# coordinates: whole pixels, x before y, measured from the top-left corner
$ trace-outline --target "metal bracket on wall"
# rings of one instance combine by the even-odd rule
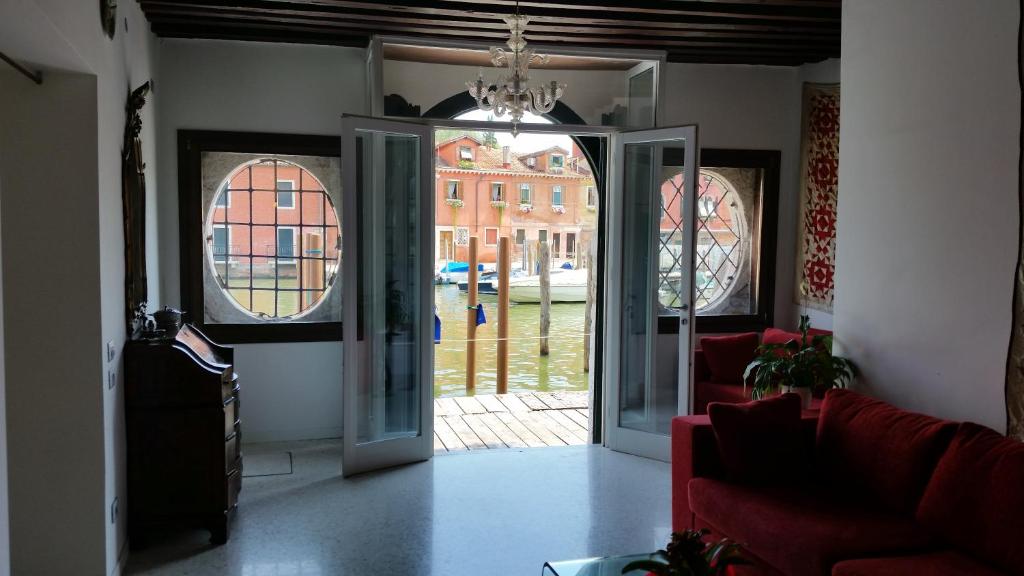
[[[43,83],[42,71],[32,71],[0,51],[0,59],[7,63],[16,70],[30,79],[39,86]]]

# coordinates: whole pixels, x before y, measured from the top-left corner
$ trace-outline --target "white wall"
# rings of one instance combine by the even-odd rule
[[[161,291],[167,304],[180,304],[177,130],[190,129],[329,135],[340,135],[341,113],[365,113],[365,50],[348,48],[219,41],[167,40],[161,42],[161,74],[159,112],[161,164],[159,174],[159,217],[161,233]],[[340,342],[236,345],[236,365],[242,384],[245,442],[331,437],[341,435],[341,406],[342,350]]]
[[[781,150],[778,244],[776,258],[775,326],[794,329],[798,312],[793,300],[796,213],[799,193],[800,69],[793,67],[683,64],[667,64],[666,100],[663,104],[662,125],[695,124],[699,125],[699,143],[702,148],[727,148]]]
[[[40,185],[23,178],[16,193],[8,186],[5,202],[16,209],[4,211],[5,234],[18,240],[8,253],[34,255],[20,228],[59,205],[68,244],[58,249],[41,237],[31,267],[5,253],[5,303],[9,449],[12,497],[11,533],[13,570],[17,573],[53,573],[55,555],[74,573],[105,574],[117,572],[125,541],[126,494],[122,376],[120,355],[109,365],[118,385],[109,391],[106,384],[105,342],[112,342],[119,351],[125,339],[120,155],[128,90],[153,77],[156,45],[137,3],[123,3],[118,13],[118,31],[113,41],[103,36],[96,4],[55,0],[13,0],[0,5],[0,49],[15,58],[47,70],[43,86],[5,83],[5,97],[18,106],[4,111],[8,120],[42,141],[33,152],[18,150],[18,160],[7,163],[15,178],[45,177],[59,183],[40,195]],[[25,271],[56,260],[68,276],[59,295],[25,287]],[[154,208],[157,193],[153,103],[143,110],[143,155],[147,165],[148,200]],[[157,222],[147,223],[152,244],[148,248],[151,304],[159,302]],[[37,435],[32,419],[47,422],[54,419],[70,427],[60,436]],[[12,353],[17,348],[48,350],[50,354],[29,366],[32,356]],[[58,525],[67,548],[47,535],[41,524]],[[111,522],[109,512],[115,497],[119,501],[117,522]],[[54,482],[74,483],[57,492]],[[40,438],[53,441],[40,450]],[[36,102],[49,102],[50,109],[39,107]],[[59,472],[46,468],[61,462]],[[54,121],[73,113],[64,124]],[[48,406],[55,394],[60,402]],[[63,505],[60,516],[51,513]],[[74,72],[63,76],[54,70]],[[18,452],[31,448],[34,454]]]
[[[100,287],[98,237],[97,112],[95,75],[50,73],[42,87],[5,71],[0,96],[0,176],[3,180],[2,210],[6,395],[7,422],[9,426],[11,562],[15,574],[74,573],[106,575],[104,545],[105,507],[104,428],[101,372],[99,312]],[[40,226],[38,218],[45,213],[53,226]],[[42,262],[56,263],[40,274]],[[57,229],[75,233],[54,234]]]
[[[838,344],[863,370],[857,387],[903,407],[944,417],[976,421],[999,430],[1005,430],[1004,378],[1011,317],[1011,302],[1018,235],[1018,163],[1021,102],[1017,81],[1017,30],[1019,3],[1013,0],[903,0],[864,0],[843,3],[842,90],[835,325]]]

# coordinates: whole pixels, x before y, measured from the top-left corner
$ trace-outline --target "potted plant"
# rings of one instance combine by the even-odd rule
[[[783,392],[794,392],[800,394],[805,408],[809,406],[813,390],[847,386],[856,374],[855,365],[848,359],[832,355],[832,335],[816,335],[809,338],[808,333],[810,327],[809,316],[802,315],[800,321],[801,341],[793,339],[783,344],[763,344],[758,347],[758,355],[746,368],[743,378],[745,384],[753,374],[753,389],[752,396],[755,400],[763,398],[778,388]]]
[[[741,555],[739,546],[730,540],[725,539],[715,542],[706,542],[702,539],[709,532],[705,529],[695,530],[688,529],[682,532],[673,533],[666,549],[655,552],[649,559],[633,561],[623,568],[622,575],[637,570],[647,570],[649,575],[660,576],[717,576],[725,573],[725,569],[730,565],[749,564]]]

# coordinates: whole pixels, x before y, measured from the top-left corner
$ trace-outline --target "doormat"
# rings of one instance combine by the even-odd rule
[[[833,302],[836,238],[838,176],[840,88],[838,84],[816,84],[806,83],[803,87],[803,99],[801,137],[801,193],[799,211],[796,277],[794,300],[799,305],[831,313]]]
[[[243,463],[243,478],[285,475],[293,474],[293,464],[292,453],[290,452],[245,455]]]

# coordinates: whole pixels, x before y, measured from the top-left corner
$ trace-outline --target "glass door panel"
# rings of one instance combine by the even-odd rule
[[[342,123],[342,166],[344,183],[343,229],[344,267],[344,436],[343,475],[347,475],[429,458],[432,453],[432,388],[433,321],[431,279],[433,214],[432,133],[426,127],[406,123],[345,116]]]
[[[693,225],[681,225],[693,222],[693,173],[696,163],[696,127],[685,127],[623,133],[615,146],[611,225],[610,229],[609,296],[606,319],[609,337],[607,360],[609,425],[606,439],[610,448],[668,461],[671,418],[689,411],[693,282]],[[659,327],[678,322],[678,333],[659,333]]]

